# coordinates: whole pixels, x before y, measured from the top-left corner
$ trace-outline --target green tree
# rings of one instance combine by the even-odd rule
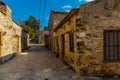
[[[40,21],[35,18],[34,16],[30,16],[28,20],[24,21],[23,24],[20,25],[22,26],[23,30],[27,31],[30,36],[31,39],[34,39],[36,31],[40,29]]]
[[[23,24],[22,27],[23,30],[27,31],[30,36],[30,39],[32,39],[36,36],[35,35],[34,29],[27,25]]]
[[[24,23],[27,25],[33,28],[35,32],[36,31],[39,29],[40,29],[40,21],[35,18],[34,16],[30,16],[29,19]]]

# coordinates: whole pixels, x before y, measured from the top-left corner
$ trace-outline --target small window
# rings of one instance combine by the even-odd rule
[[[120,31],[116,30],[110,30],[108,31],[104,31],[104,60],[107,61],[120,61]]]
[[[74,34],[73,33],[69,35],[69,50],[72,52],[74,52]]]

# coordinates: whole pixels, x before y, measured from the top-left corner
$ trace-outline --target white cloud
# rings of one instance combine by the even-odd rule
[[[86,0],[84,1],[89,2],[93,1],[95,0]]]
[[[66,5],[61,8],[65,9],[71,9],[72,7],[70,4],[68,5]]]
[[[79,0],[80,3],[82,0]]]
[[[66,12],[70,12],[71,11],[66,9]]]
[[[81,6],[76,7],[79,8]]]
[[[66,5],[62,7],[66,12],[70,12],[70,11],[72,7],[69,3],[68,5]]]
[[[95,0],[78,0],[79,2],[83,1],[90,2]]]
[[[46,19],[47,20],[49,20],[48,16]]]

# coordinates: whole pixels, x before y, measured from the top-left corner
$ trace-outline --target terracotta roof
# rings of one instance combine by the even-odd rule
[[[64,18],[57,26],[54,30],[55,31],[58,29],[66,22],[76,13],[80,10],[77,8],[76,9],[72,9]]]

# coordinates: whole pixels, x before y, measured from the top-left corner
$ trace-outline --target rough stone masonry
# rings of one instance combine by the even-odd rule
[[[12,17],[10,8],[4,3],[1,1],[0,4],[0,63],[3,63],[10,59],[17,54],[21,52],[21,30],[20,26],[13,21],[11,17]]]
[[[79,9],[79,13],[77,17],[81,18],[80,19],[80,22],[81,26],[78,26],[78,29],[79,33],[83,33],[83,31],[86,35],[82,38],[81,39],[81,40],[83,44],[84,49],[85,47],[85,51],[81,56],[79,60],[75,62],[76,66],[75,68],[78,68],[75,70],[80,70],[77,72],[79,72],[83,75],[97,76],[98,75],[120,75],[120,62],[116,61],[117,62],[105,62],[103,58],[104,58],[104,39],[104,30],[119,30],[120,28],[120,0],[98,0],[91,2],[81,6]],[[77,64],[80,63],[79,65]]]

